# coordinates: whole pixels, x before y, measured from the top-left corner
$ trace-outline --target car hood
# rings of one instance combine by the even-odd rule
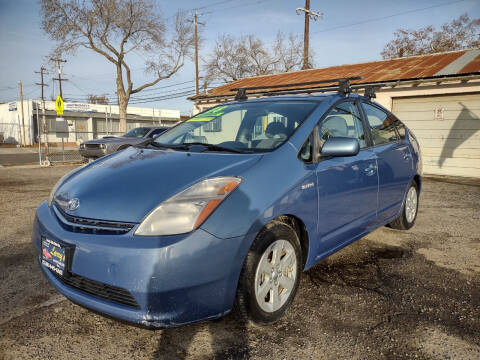
[[[55,194],[55,198],[59,204],[65,204],[71,199],[77,198],[79,202],[78,208],[72,211],[63,207],[64,211],[73,216],[94,219],[127,222],[140,222],[151,211],[163,201],[191,185],[205,178],[217,176],[239,176],[259,160],[262,155],[254,154],[237,154],[210,152],[204,152],[200,153],[168,150],[155,150],[139,148],[129,148],[121,152],[113,154],[96,161],[86,166],[69,177],[60,185]]]

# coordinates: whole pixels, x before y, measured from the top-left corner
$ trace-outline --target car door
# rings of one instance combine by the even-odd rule
[[[318,230],[319,240],[317,252],[317,259],[324,257],[350,242],[370,231],[375,222],[377,207],[378,181],[376,156],[369,146],[369,140],[366,136],[365,125],[362,120],[358,106],[352,99],[334,105],[317,127],[320,146],[330,137],[349,137],[356,138],[360,145],[360,151],[356,156],[321,158],[316,169],[318,189]]]
[[[397,215],[400,210],[407,187],[413,175],[413,169],[412,156],[409,148],[406,142],[399,136],[395,129],[396,118],[391,114],[370,103],[363,102],[362,105],[369,129],[373,145],[372,150],[377,155],[379,183],[378,214],[378,224],[384,223]]]

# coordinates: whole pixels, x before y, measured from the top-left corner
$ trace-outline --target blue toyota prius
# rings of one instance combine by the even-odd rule
[[[209,109],[174,127],[146,145],[132,147],[105,157],[68,173],[54,186],[49,199],[38,206],[32,236],[42,271],[53,286],[73,302],[106,315],[152,328],[163,328],[224,316],[236,304],[241,314],[256,323],[267,324],[279,319],[291,304],[298,288],[301,273],[335,252],[377,228],[388,224],[395,229],[410,229],[415,223],[421,186],[421,157],[418,143],[413,134],[393,114],[366,97],[350,93],[341,92],[319,95],[281,95],[245,100],[245,96]]]

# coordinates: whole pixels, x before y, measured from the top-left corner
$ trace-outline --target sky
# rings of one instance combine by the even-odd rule
[[[472,18],[480,18],[480,0],[362,0],[341,0],[333,1],[311,0],[311,9],[325,14],[322,20],[310,21],[310,48],[315,52],[315,68],[371,61],[381,59],[381,51],[397,29],[404,28],[414,29],[430,25],[438,26],[466,13]],[[296,8],[305,6],[304,0],[192,0],[163,1],[157,0],[158,4],[165,18],[170,18],[180,9],[191,11],[195,8],[200,8],[201,20],[205,25],[201,26],[203,41],[200,51],[200,58],[207,58],[219,35],[228,34],[236,36],[253,34],[269,45],[273,42],[278,31],[303,36],[304,18],[296,14]],[[22,80],[25,99],[40,99],[40,87],[34,84],[40,81],[38,72],[42,65],[46,65],[51,50],[56,46],[42,30],[39,12],[39,3],[35,0],[0,0],[0,102],[19,100],[18,82]],[[69,80],[62,84],[65,99],[83,99],[89,94],[109,94],[111,99],[115,99],[115,68],[106,59],[90,50],[82,49],[73,56],[66,56],[62,76]],[[184,96],[170,98],[176,94],[194,90],[194,66],[192,60],[187,60],[183,68],[170,79],[163,80],[154,87],[138,94],[137,99],[145,99],[165,96],[164,100],[140,103],[134,106],[179,109],[182,114],[189,114],[194,105]],[[135,86],[150,81],[152,76],[144,73],[144,58],[134,53],[129,59]],[[54,85],[52,71],[46,77],[46,94],[48,98],[58,95],[58,81]]]

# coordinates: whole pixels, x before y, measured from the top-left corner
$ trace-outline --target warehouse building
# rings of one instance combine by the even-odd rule
[[[232,100],[235,94],[231,89],[249,87],[300,83],[347,77],[361,76],[363,80],[351,82],[355,84],[384,84],[377,92],[377,102],[397,115],[415,134],[421,144],[424,173],[429,174],[476,177],[480,179],[480,49],[466,50],[347,65],[247,78],[243,79],[212,89],[207,93],[191,98],[195,104],[195,112],[202,111],[219,103]],[[263,96],[259,93],[253,96]]]
[[[24,100],[23,105],[23,122],[21,102],[17,101],[0,104],[0,143],[9,144],[25,145],[29,146],[35,144],[38,139],[39,127],[42,131],[42,143],[48,139],[49,144],[61,143],[62,139],[68,145],[77,145],[84,141],[109,135],[122,135],[119,131],[119,107],[115,105],[105,105],[82,103],[75,103],[65,102],[64,107],[63,121],[57,120],[60,116],[56,114],[54,101],[45,101],[45,125],[42,120],[41,100]],[[176,110],[134,107],[127,107],[127,132],[135,127],[156,125],[165,126],[171,126],[180,121],[180,111]],[[61,122],[69,127],[60,126]]]

